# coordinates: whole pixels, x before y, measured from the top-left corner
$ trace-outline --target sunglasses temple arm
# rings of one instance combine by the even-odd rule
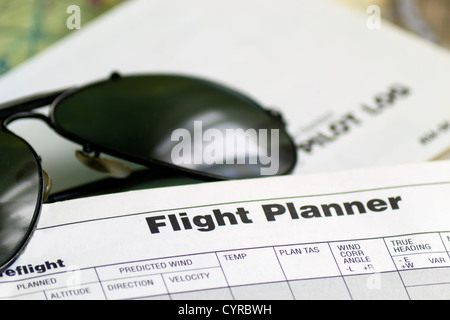
[[[97,181],[78,186],[65,190],[51,194],[50,194],[45,203],[50,203],[75,199],[80,198],[114,193],[135,190],[145,189],[153,187],[157,187],[192,184],[196,183],[205,182],[216,181],[217,179],[196,176],[192,176],[188,174],[181,175],[169,170],[168,171],[152,168],[154,169],[145,169],[134,171],[127,177],[122,179],[112,178],[107,178]],[[162,184],[158,183],[154,184],[153,182],[159,179],[167,179],[176,178],[175,182]]]
[[[0,105],[0,119],[3,119],[9,116],[17,113],[31,111],[31,110],[46,106],[51,104],[58,96],[67,91],[67,89],[63,90],[60,90],[48,93],[45,93],[27,97],[5,103],[5,104]]]
[[[79,186],[52,194],[49,195],[45,202],[46,203],[51,203],[93,196],[118,192],[120,192],[123,186],[128,184],[130,181],[123,181],[120,179],[105,179],[105,180],[94,183]]]

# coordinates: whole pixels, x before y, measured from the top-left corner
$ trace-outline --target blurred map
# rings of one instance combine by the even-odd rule
[[[0,0],[0,74],[4,73],[31,57],[53,43],[72,32],[76,32],[76,29],[72,30],[68,29],[66,23],[71,14],[67,12],[67,8],[71,5],[75,5],[79,6],[81,14],[81,27],[124,0]]]
[[[381,10],[382,19],[385,19],[399,26],[440,45],[445,47],[450,48],[450,0],[334,0],[334,1],[365,12],[370,5],[378,5]]]
[[[69,5],[78,5],[81,10],[81,21],[82,27],[106,11],[126,0],[0,0],[0,76],[68,34],[77,30],[67,29],[66,22],[70,15],[66,12]],[[365,13],[369,5],[377,5],[381,8],[382,17],[421,36],[446,47],[450,47],[450,0],[332,0]]]

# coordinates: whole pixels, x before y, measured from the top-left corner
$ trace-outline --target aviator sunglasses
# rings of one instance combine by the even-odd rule
[[[27,142],[7,129],[7,125],[15,120],[30,117],[42,119],[58,134],[82,146],[82,150],[75,153],[78,159],[89,166],[117,178],[128,176],[127,168],[112,160],[101,158],[100,153],[136,163],[164,172],[168,170],[200,178],[205,181],[250,178],[260,177],[264,164],[257,162],[246,162],[241,160],[255,155],[234,153],[233,157],[240,157],[241,161],[231,161],[226,153],[214,155],[225,158],[214,163],[206,161],[173,161],[173,151],[181,142],[173,139],[173,133],[183,127],[183,132],[194,133],[200,122],[203,130],[214,129],[216,134],[223,133],[221,142],[226,145],[235,141],[227,141],[227,130],[258,130],[262,132],[277,131],[277,175],[287,174],[292,170],[297,160],[297,154],[293,141],[286,131],[280,114],[263,108],[252,99],[234,90],[213,82],[188,76],[155,74],[122,76],[114,72],[108,79],[81,87],[66,89],[19,99],[0,106],[0,270],[5,269],[19,256],[29,240],[36,226],[41,207],[49,193],[50,178],[42,168],[39,156]],[[273,144],[267,143],[251,149],[263,156],[274,152]],[[183,148],[178,155],[185,157],[196,148],[195,144],[190,148]],[[49,116],[32,111],[50,105]]]

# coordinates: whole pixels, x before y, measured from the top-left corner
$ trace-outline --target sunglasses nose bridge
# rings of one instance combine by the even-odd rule
[[[8,125],[14,121],[24,119],[36,119],[44,121],[49,127],[53,127],[52,122],[51,124],[51,119],[43,114],[34,112],[20,112],[22,113],[17,113],[10,116],[2,121],[4,126]]]

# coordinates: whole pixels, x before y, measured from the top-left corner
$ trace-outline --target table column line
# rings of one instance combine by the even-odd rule
[[[334,260],[341,277],[349,294],[351,300],[354,300],[351,293],[344,276],[342,273],[341,268],[340,268],[335,256],[331,247],[330,242],[326,242],[333,258],[333,260]]]
[[[161,279],[164,285],[164,287],[166,291],[167,295],[168,295],[170,300],[174,300],[172,299],[172,295],[168,288],[168,287],[164,278],[164,272],[159,272],[161,273],[152,274],[155,276],[159,276]]]
[[[290,284],[289,281],[286,276],[285,272],[276,252],[275,247],[276,246],[272,246],[273,251],[275,256],[277,260],[284,277],[286,282],[288,286],[292,296],[294,300],[296,300]]]
[[[103,293],[105,300],[109,300],[103,287],[103,284],[99,276],[97,271],[97,267],[95,267],[93,268],[97,278]]]
[[[403,286],[407,295],[408,299],[411,300],[411,298],[408,291],[403,279],[391,253],[388,246],[387,247],[386,238],[384,237],[382,237],[383,242],[389,255],[394,266],[400,279]]]
[[[218,256],[218,252],[216,250],[214,253],[215,255],[220,268],[221,268],[223,276],[224,276],[226,283],[231,295],[233,300],[236,300],[232,291],[225,272],[223,268],[219,258]]]
[[[442,233],[440,232],[438,233],[440,238],[445,250],[446,250],[447,254],[449,257],[450,259],[450,252],[447,248],[447,246],[446,246],[444,241],[442,237]]]

